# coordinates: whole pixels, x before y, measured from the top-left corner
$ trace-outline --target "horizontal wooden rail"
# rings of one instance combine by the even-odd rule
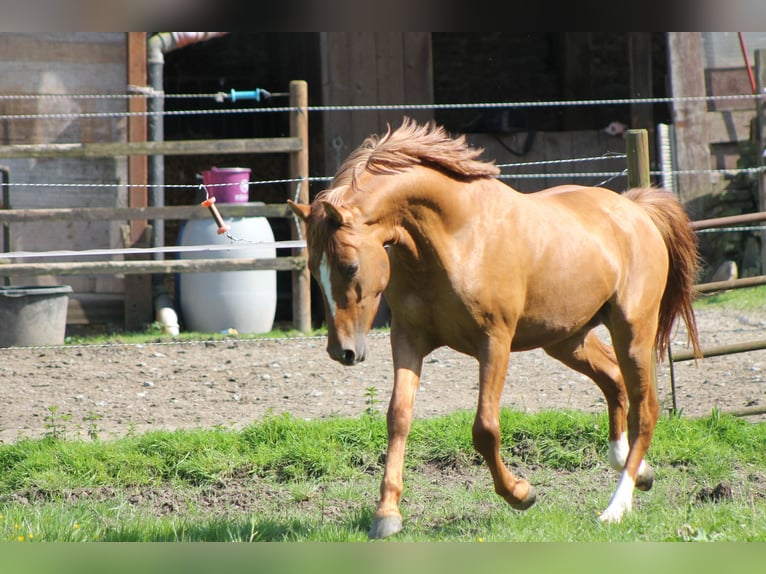
[[[766,220],[766,212],[757,212],[753,213],[736,215],[702,220],[695,221],[691,223],[692,229],[697,230],[714,228],[740,224],[758,222]]]
[[[757,341],[747,342],[708,348],[701,351],[704,358],[747,352],[758,350],[766,349],[766,339]],[[694,354],[690,351],[681,351],[683,352],[673,353],[672,362],[680,362],[694,359]]]
[[[296,256],[273,258],[192,259],[176,260],[147,260],[41,263],[30,264],[22,263],[4,265],[0,262],[0,277],[17,275],[22,276],[57,275],[67,276],[72,275],[154,274],[173,273],[267,270],[290,271],[300,271],[306,267],[306,257]]]
[[[766,276],[763,275],[759,276],[748,277],[723,281],[704,283],[696,285],[695,289],[699,294],[739,288],[743,288],[756,286],[766,284]]]
[[[301,151],[303,147],[302,139],[295,137],[283,137],[281,138],[264,138],[196,140],[117,142],[97,143],[23,144],[0,146],[0,159],[40,158],[105,157],[147,155],[182,155],[288,153]]]
[[[255,154],[289,154],[289,196],[308,204],[309,193],[308,148],[308,95],[306,81],[290,81],[290,137],[232,139],[28,144],[0,145],[0,159],[51,158],[92,158],[96,157]],[[293,324],[298,330],[307,331],[311,328],[310,285],[305,248],[295,248],[291,257],[212,259],[135,259],[107,261],[44,263],[10,263],[0,255],[0,277],[54,275],[170,274],[175,273],[262,270],[293,271]],[[9,249],[8,231],[11,225],[50,221],[85,222],[97,221],[172,220],[187,220],[213,217],[208,210],[199,205],[128,207],[84,207],[61,209],[10,209],[7,196],[4,209],[0,209],[0,227],[4,227],[5,248]],[[286,204],[247,203],[243,204],[218,204],[218,209],[224,218],[253,217],[287,218],[293,216]],[[291,228],[292,239],[301,239],[306,226],[296,218]]]
[[[200,219],[212,217],[209,210],[198,205],[176,206],[119,208],[119,207],[42,209],[0,209],[0,224],[13,223],[25,223],[35,221],[105,221],[147,219],[156,220],[162,219],[169,220]],[[292,213],[287,204],[235,203],[220,203],[216,205],[224,217],[291,217]]]

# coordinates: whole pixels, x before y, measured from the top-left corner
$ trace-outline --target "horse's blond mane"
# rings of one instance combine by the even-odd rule
[[[476,159],[483,153],[484,149],[470,147],[465,140],[465,136],[453,137],[449,136],[443,127],[439,126],[432,121],[425,124],[419,124],[410,118],[405,117],[400,127],[393,131],[389,125],[387,131],[383,136],[373,135],[367,138],[342,164],[332,182],[331,188],[335,189],[349,185],[355,188],[356,174],[363,169],[375,174],[389,174],[399,172],[413,165],[426,165],[440,169],[455,176],[466,178],[476,178],[496,176],[501,172],[493,161],[483,161]]]

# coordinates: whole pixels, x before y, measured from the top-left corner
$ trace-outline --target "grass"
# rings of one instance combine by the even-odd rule
[[[66,337],[65,344],[70,345],[97,345],[120,344],[142,344],[156,342],[176,341],[225,340],[235,337],[239,339],[290,338],[312,336],[326,334],[326,329],[316,329],[309,332],[303,332],[293,329],[275,329],[267,333],[241,333],[233,332],[207,333],[191,331],[185,331],[175,335],[163,333],[160,324],[156,322],[148,325],[145,331],[125,332],[113,332],[105,334],[71,335]]]
[[[305,421],[285,415],[268,417],[239,431],[221,428],[186,431],[159,431],[112,441],[48,438],[0,446],[0,539],[10,541],[364,541],[375,505],[386,441],[385,417],[363,414],[358,417]],[[539,488],[538,504],[525,513],[513,512],[494,494],[488,472],[474,452],[470,442],[471,412],[415,421],[408,446],[403,504],[405,528],[396,541],[567,541],[766,540],[766,426],[715,413],[704,419],[661,418],[649,455],[658,475],[654,490],[634,496],[635,511],[618,525],[601,525],[596,519],[616,484],[616,475],[606,467],[606,416],[556,410],[529,415],[504,409],[501,419],[505,459]],[[719,502],[697,500],[700,490],[723,482],[732,485],[733,499]]]
[[[52,407],[42,414],[49,432],[45,438],[0,445],[0,540],[21,542],[134,541],[263,541],[329,542],[365,541],[376,500],[386,445],[385,421],[374,406],[379,399],[368,389],[368,408],[358,417],[305,422],[287,415],[270,416],[239,431],[223,428],[152,432],[109,441],[100,441],[96,419],[87,440],[67,440],[69,420]],[[394,540],[412,542],[456,541],[573,542],[670,541],[766,541],[766,423],[752,423],[716,412],[697,420],[665,415],[659,420],[648,456],[658,475],[652,491],[634,495],[634,511],[619,524],[603,526],[595,517],[607,504],[618,477],[605,465],[607,416],[568,411],[548,411],[532,414],[502,410],[503,456],[516,473],[529,479],[539,491],[538,503],[526,513],[512,511],[494,494],[489,473],[472,447],[470,433],[474,413],[465,412],[414,422],[408,445],[402,506],[406,528]],[[185,333],[176,337],[160,334],[156,324],[145,332],[68,339],[67,344],[145,343],[160,340],[225,339],[227,334]],[[759,310],[766,308],[766,286],[714,294],[695,301],[695,308],[723,305],[732,309]],[[732,487],[732,497],[718,501],[700,496],[720,483]],[[292,337],[306,334],[277,330],[257,337]]]
[[[766,285],[755,287],[736,289],[710,294],[704,294],[694,302],[695,309],[702,309],[722,306],[728,309],[752,311],[762,311],[766,310]]]

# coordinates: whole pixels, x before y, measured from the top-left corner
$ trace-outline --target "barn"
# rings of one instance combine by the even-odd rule
[[[525,192],[565,182],[601,184],[617,191],[625,188],[623,132],[628,128],[648,130],[653,178],[678,193],[695,219],[762,210],[762,104],[753,96],[763,84],[766,34],[726,32],[584,33],[396,33],[392,32],[202,33],[183,38],[166,33],[61,32],[57,33],[0,33],[0,172],[3,178],[2,252],[137,248],[176,246],[183,218],[97,219],[92,209],[187,208],[196,204],[199,174],[211,167],[244,166],[251,170],[250,201],[278,205],[295,193],[295,162],[305,161],[302,192],[309,198],[324,186],[343,158],[369,134],[381,132],[407,114],[422,120],[433,119],[485,149],[488,157],[507,167],[509,184]],[[3,259],[4,284],[72,285],[67,316],[67,331],[138,330],[153,322],[157,292],[174,295],[178,273],[93,272],[64,275],[40,270],[18,273],[22,259]],[[760,235],[746,232],[704,239],[705,258],[711,269],[724,260],[735,260],[742,275],[762,274]],[[309,289],[305,272],[285,265],[277,274],[276,325],[296,325],[299,313],[309,313],[309,323],[321,323],[321,307],[310,292],[307,306],[296,309],[296,293]],[[308,115],[301,161],[296,150],[257,149],[264,141],[291,140],[296,129],[287,113],[294,81],[305,81]],[[274,210],[268,218],[277,242],[295,237],[294,224]],[[140,150],[145,143],[208,142],[210,147],[190,145]],[[78,217],[54,217],[55,210],[69,210]],[[80,258],[56,258],[76,265]],[[250,141],[233,150],[229,143]]]

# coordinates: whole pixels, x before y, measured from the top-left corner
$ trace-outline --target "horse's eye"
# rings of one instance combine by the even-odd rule
[[[343,266],[342,270],[346,278],[350,279],[354,277],[357,273],[359,269],[358,263],[352,263],[347,265]]]

